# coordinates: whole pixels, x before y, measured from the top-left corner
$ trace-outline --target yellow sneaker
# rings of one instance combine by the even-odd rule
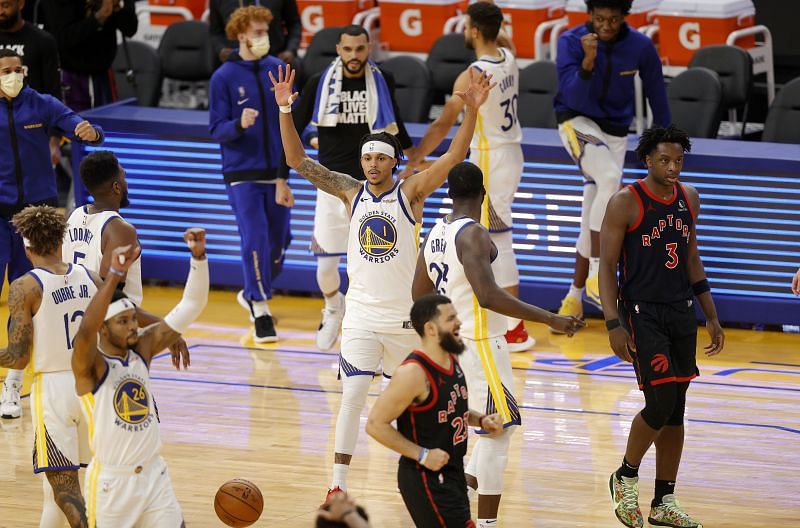
[[[583,312],[582,301],[575,298],[569,295],[567,295],[562,301],[561,305],[558,311],[558,315],[573,316],[579,319],[583,319]],[[550,327],[550,332],[556,334],[562,334],[564,333]]]
[[[602,306],[599,289],[599,280],[598,275],[592,275],[586,279],[585,285],[584,300],[585,300],[599,309],[602,309]]]

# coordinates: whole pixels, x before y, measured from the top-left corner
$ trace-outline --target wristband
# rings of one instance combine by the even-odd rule
[[[118,270],[113,267],[109,267],[109,272],[115,275],[122,277],[125,275],[125,272],[121,271]]]
[[[707,279],[703,279],[692,284],[692,289],[695,296],[698,296],[702,294],[710,291],[710,286]]]
[[[621,324],[618,318],[614,318],[616,319],[605,320],[605,325],[608,331],[614,330],[615,329],[621,326]]]
[[[418,462],[422,465],[424,465],[429,453],[428,449],[423,447],[420,452],[418,456],[417,461]]]
[[[291,104],[287,104],[289,105],[279,106],[279,109],[281,113],[285,113],[287,114],[292,112],[292,109]]]

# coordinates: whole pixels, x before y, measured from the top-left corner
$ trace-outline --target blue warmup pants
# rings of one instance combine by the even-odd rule
[[[267,183],[242,182],[234,185],[226,184],[228,194],[237,222],[240,236],[244,279],[244,298],[251,301],[264,301],[271,298],[271,280],[277,276],[282,269],[285,253],[291,240],[290,225],[290,209],[275,203],[276,185]]]
[[[8,269],[8,284],[32,269],[32,266],[25,254],[23,241],[10,221],[0,217],[0,292],[2,292],[2,278]]]

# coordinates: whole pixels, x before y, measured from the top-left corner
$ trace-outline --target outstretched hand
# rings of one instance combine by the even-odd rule
[[[477,72],[473,67],[468,68],[469,80],[469,87],[464,91],[456,91],[452,94],[459,97],[464,101],[465,105],[471,108],[476,109],[482,105],[487,99],[489,91],[497,85],[497,83],[491,83],[492,75],[481,72]]]
[[[299,96],[298,92],[293,92],[295,73],[291,66],[287,64],[284,71],[283,66],[278,66],[278,77],[277,81],[271,72],[267,72],[274,88],[275,99],[278,105],[283,106],[291,105],[294,100]]]

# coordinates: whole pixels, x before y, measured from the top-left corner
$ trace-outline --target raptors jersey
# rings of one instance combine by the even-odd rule
[[[99,273],[103,256],[102,249],[102,233],[108,223],[115,218],[125,221],[117,211],[104,211],[92,214],[87,212],[88,206],[83,206],[73,211],[69,218],[62,248],[62,256],[65,262],[82,264],[92,271]],[[141,274],[141,258],[137,260],[128,270],[123,291],[131,301],[140,307],[143,297]]]
[[[107,368],[106,375],[92,392],[82,396],[82,405],[89,424],[90,440],[94,456],[94,463],[112,466],[129,466],[146,463],[159,453],[161,445],[158,419],[150,383],[149,370],[143,358],[135,351],[129,350],[125,359],[103,355]]]
[[[410,323],[410,310],[413,302],[411,292],[418,248],[417,227],[407,198],[401,190],[402,184],[397,181],[392,189],[379,196],[372,195],[368,187],[369,183],[365,182],[353,201],[347,255],[347,270],[349,279],[343,328],[352,328],[384,333],[412,333],[413,329]]]
[[[476,340],[502,336],[506,333],[506,322],[505,317],[491,311],[481,308],[465,273],[464,268],[458,257],[456,243],[457,238],[464,228],[477,223],[469,218],[461,218],[447,222],[447,216],[438,220],[429,233],[423,249],[426,269],[438,293],[448,296],[451,300],[461,322],[461,335],[466,338]],[[492,258],[496,257],[497,251],[494,247]]]
[[[33,351],[30,363],[35,374],[51,372],[72,371],[71,362],[74,338],[86,309],[97,288],[88,271],[83,266],[70,264],[66,275],[58,275],[41,268],[35,268],[28,272],[36,278],[42,288],[42,297],[40,305],[33,319]]]
[[[424,401],[409,407],[397,418],[397,429],[404,437],[421,446],[430,449],[441,449],[449,453],[449,460],[446,466],[463,471],[463,458],[466,454],[469,423],[468,391],[464,374],[455,356],[450,355],[450,368],[446,369],[437,364],[421,351],[417,350],[409,355],[403,363],[416,363],[423,368],[429,381],[429,395]],[[416,461],[403,457],[401,463],[416,464]]]
[[[522,134],[517,115],[517,111],[519,84],[519,71],[515,58],[507,48],[498,48],[501,58],[483,56],[470,66],[487,74],[492,74],[492,82],[496,82],[497,86],[490,90],[487,101],[479,107],[479,113],[471,145],[471,150],[486,150],[509,144],[521,144]]]
[[[627,187],[636,196],[639,207],[639,212],[636,223],[629,227],[624,239],[619,265],[620,298],[627,301],[641,301],[657,303],[668,303],[689,299],[693,297],[687,270],[688,246],[694,223],[694,214],[681,184],[675,185],[672,198],[664,200],[652,193],[642,179]]]

